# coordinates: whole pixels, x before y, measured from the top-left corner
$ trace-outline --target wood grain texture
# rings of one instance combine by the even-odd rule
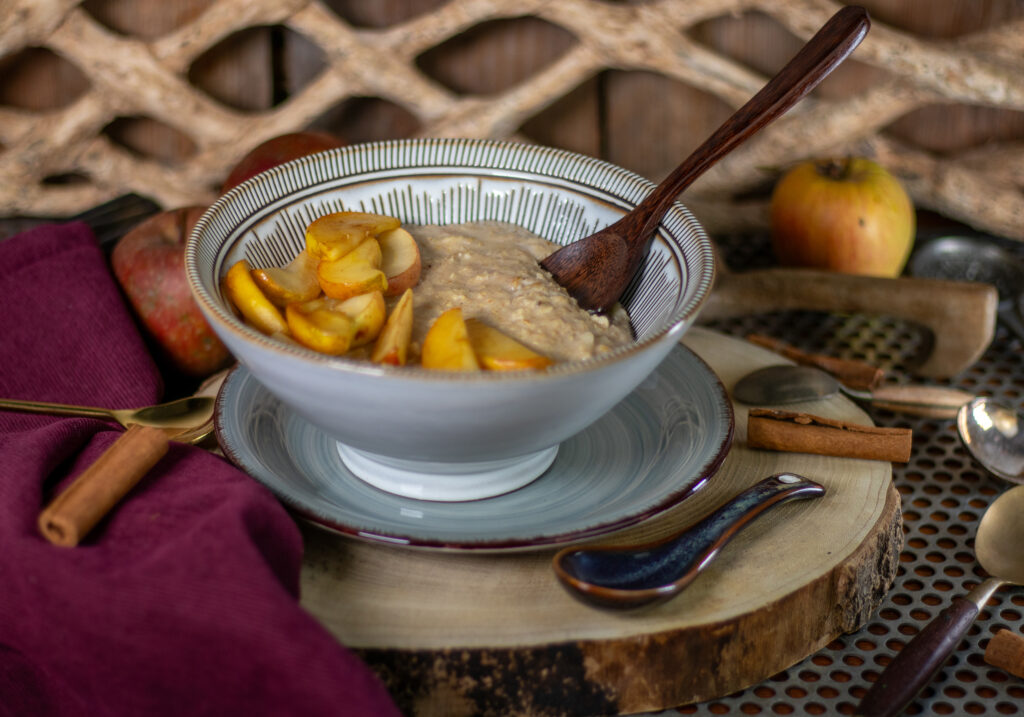
[[[126,191],[153,197],[165,207],[208,203],[231,166],[259,141],[317,124],[333,113],[355,107],[365,117],[345,119],[355,141],[379,138],[389,130],[420,135],[531,139],[603,156],[656,181],[669,172],[717,120],[748,99],[783,60],[843,4],[835,0],[650,0],[639,4],[590,0],[391,1],[354,12],[352,3],[309,0],[52,0],[8,0],[0,17],[0,63],[41,47],[78,69],[52,72],[58,87],[45,89],[0,72],[0,83],[11,82],[13,94],[64,97],[69,86],[86,80],[90,90],[72,103],[33,111],[32,96],[0,105],[0,213],[68,216]],[[1020,174],[1024,14],[1012,0],[964,0],[924,6],[922,0],[871,0],[875,28],[854,56],[858,67],[693,184],[685,199],[712,232],[765,228],[764,198],[749,199],[749,190],[766,188],[790,163],[821,154],[862,153],[877,159],[903,179],[916,204],[990,232],[1024,240],[1024,196]],[[104,128],[123,116],[162,124],[162,131],[141,131],[144,139],[170,145],[139,156],[112,140]],[[285,44],[274,68],[250,60],[272,50],[263,39],[252,37],[248,52],[236,52],[230,38],[273,26],[275,41]],[[472,92],[454,92],[418,66],[418,58],[441,48],[445,55],[445,79]],[[508,29],[469,51],[455,68],[449,56],[496,22]],[[636,106],[646,108],[636,122],[622,117]],[[238,99],[257,100],[253,111],[238,110]],[[45,181],[61,175],[79,177],[75,183]],[[307,77],[307,70],[323,62],[323,71]],[[168,161],[184,145],[192,153]],[[537,52],[551,62],[534,63]]]
[[[301,603],[345,644],[359,652],[385,681],[403,710],[410,715],[614,714],[653,710],[714,698],[757,683],[808,656],[840,634],[860,629],[877,607],[895,575],[902,539],[900,503],[888,463],[749,450],[746,446],[746,406],[737,406],[737,441],[718,475],[693,497],[668,513],[609,537],[619,542],[645,541],[664,536],[686,525],[767,475],[784,470],[798,472],[827,486],[824,498],[781,506],[762,517],[735,538],[703,576],[675,600],[647,611],[622,615],[594,610],[571,598],[558,584],[549,566],[554,550],[486,555],[419,551],[360,542],[308,527]],[[683,341],[713,366],[727,388],[750,370],[784,360],[746,342],[694,327]],[[797,405],[819,415],[869,424],[868,416],[848,400],[839,397]]]
[[[849,275],[821,270],[797,268],[771,268],[732,273],[719,262],[714,290],[700,315],[701,322],[757,313],[798,309],[891,316],[913,322],[929,330],[932,340],[931,352],[912,370],[921,376],[948,378],[956,375],[977,361],[990,344],[995,332],[998,295],[992,284],[906,277],[890,278]]]

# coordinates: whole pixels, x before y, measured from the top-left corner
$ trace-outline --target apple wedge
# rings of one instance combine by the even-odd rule
[[[271,302],[280,307],[293,303],[310,301],[318,297],[321,289],[317,276],[317,268],[318,260],[303,249],[286,267],[254,268],[251,273],[255,282]]]
[[[501,331],[474,318],[465,320],[469,341],[478,360],[483,368],[494,371],[535,370],[546,368],[554,363],[552,359],[533,350]]]
[[[401,223],[397,218],[362,212],[344,211],[321,216],[308,225],[305,235],[307,252],[319,259],[333,261],[339,259],[367,240],[375,237],[379,234],[398,228]]]
[[[371,362],[399,366],[404,366],[407,360],[413,325],[413,289],[406,289],[388,316],[382,329],[376,341],[371,354]]]
[[[337,260],[319,262],[316,271],[319,286],[328,297],[344,300],[357,295],[378,291],[383,292],[387,290],[388,284],[385,274],[378,268],[381,251],[376,239],[370,239],[348,254]]]
[[[246,321],[263,333],[269,335],[279,332],[287,334],[289,331],[287,322],[281,312],[263,293],[252,277],[252,268],[247,260],[243,259],[236,262],[228,271],[224,278],[223,285],[228,297]]]
[[[293,338],[304,346],[319,352],[339,356],[349,350],[357,331],[356,322],[345,312],[340,310],[336,301],[322,297],[306,302],[289,304],[285,310],[287,321]]]
[[[381,291],[373,291],[368,293],[357,295],[335,304],[337,310],[347,315],[353,322],[355,329],[350,348],[356,348],[370,343],[376,340],[380,333],[385,322],[387,311],[385,302]]]
[[[422,267],[421,257],[418,245],[413,236],[402,227],[379,234],[378,241],[382,251],[382,263],[380,267],[388,280],[387,296],[398,296],[418,283]]]
[[[423,340],[421,363],[424,368],[436,370],[457,371],[476,371],[480,369],[480,365],[470,343],[468,333],[461,308],[455,307],[444,312],[434,321]]]

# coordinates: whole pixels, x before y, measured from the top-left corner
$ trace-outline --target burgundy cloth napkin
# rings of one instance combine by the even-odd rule
[[[297,526],[267,490],[219,457],[198,448],[176,444],[116,509],[75,548],[53,547],[39,535],[35,521],[43,505],[115,440],[120,432],[101,420],[42,416],[0,411],[0,715],[149,715],[391,715],[399,713],[381,683],[357,657],[342,646],[297,604],[302,544]],[[144,405],[161,399],[161,380],[87,225],[49,225],[0,241],[0,396],[122,408]]]

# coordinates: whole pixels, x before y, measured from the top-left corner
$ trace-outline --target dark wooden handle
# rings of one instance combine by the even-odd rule
[[[898,715],[930,681],[946,661],[977,616],[979,608],[975,603],[963,597],[956,597],[950,606],[946,608],[902,649],[866,694],[855,713],[863,717],[880,717]]]
[[[809,92],[843,60],[861,42],[870,25],[867,13],[862,7],[848,6],[836,13],[777,75],[722,125],[636,207],[616,222],[593,234],[563,247],[544,259],[541,264],[577,301],[583,309],[606,312],[620,298],[645,257],[657,227],[677,196],[708,168],[764,126],[782,114]]]
[[[628,231],[624,226],[620,232],[626,236],[635,236],[641,253],[646,251],[646,243],[677,196],[712,165],[765,126],[783,114],[818,85],[826,77],[860,44],[870,27],[869,15],[863,7],[847,6],[837,12],[787,64],[756,94],[727,120],[675,170],[631,213],[618,222],[643,226],[637,231]]]

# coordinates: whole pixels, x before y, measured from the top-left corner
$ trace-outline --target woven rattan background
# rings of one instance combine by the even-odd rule
[[[349,141],[400,135],[454,135],[540,141],[603,156],[657,180],[748,97],[841,5],[833,0],[373,0],[165,0],[0,0],[0,215],[68,215],[129,190],[151,197],[166,207],[212,201],[216,187],[235,161],[258,142],[277,134],[317,125],[340,125]],[[904,179],[917,205],[1003,236],[1024,240],[1024,5],[1018,0],[865,0],[875,16],[874,28],[850,61],[812,97],[709,172],[687,194],[687,201],[712,232],[764,226],[764,189],[783,167],[806,156],[855,152],[876,157]],[[146,124],[163,134],[162,148],[139,148]]]

